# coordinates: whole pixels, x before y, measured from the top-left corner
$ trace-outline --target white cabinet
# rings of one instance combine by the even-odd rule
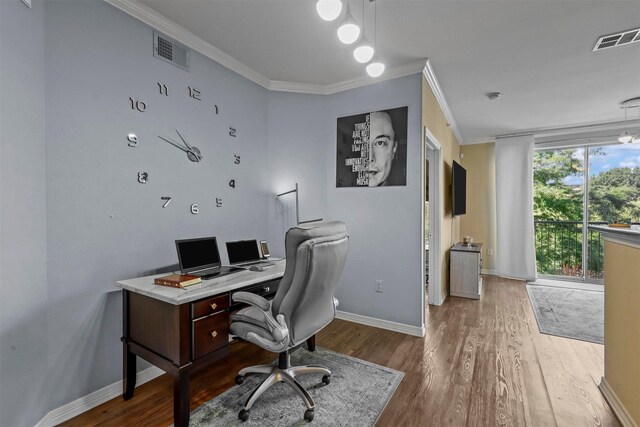
[[[470,246],[459,243],[450,248],[450,295],[455,296],[479,299],[481,294],[482,284],[481,270],[482,268],[482,243],[475,243]]]

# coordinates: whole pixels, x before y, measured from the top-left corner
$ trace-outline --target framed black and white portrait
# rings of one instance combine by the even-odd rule
[[[407,127],[408,107],[403,107],[360,114],[337,119],[337,146],[336,187],[361,187],[406,186],[407,150]]]

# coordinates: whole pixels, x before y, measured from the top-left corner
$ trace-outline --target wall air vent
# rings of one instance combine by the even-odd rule
[[[622,46],[637,42],[640,42],[640,28],[635,29],[629,30],[619,33],[602,36],[599,38],[594,48],[593,47],[593,51],[597,51],[609,48]]]
[[[172,64],[188,72],[189,70],[189,60],[190,52],[188,48],[172,39],[154,31],[154,57],[155,57],[164,61]]]

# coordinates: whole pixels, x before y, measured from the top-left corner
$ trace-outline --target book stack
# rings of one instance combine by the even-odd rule
[[[201,283],[201,278],[197,276],[191,275],[186,275],[175,274],[156,278],[154,279],[154,283],[157,285],[167,286],[179,288],[183,288],[200,283]]]

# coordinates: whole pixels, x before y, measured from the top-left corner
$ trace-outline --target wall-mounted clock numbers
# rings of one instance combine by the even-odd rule
[[[160,94],[167,96],[168,96],[168,89],[167,85],[157,82]]]
[[[189,97],[199,101],[202,101],[201,96],[201,92],[197,89],[194,88],[190,86],[188,86],[188,91]]]
[[[135,98],[129,97],[130,105],[131,103],[131,108],[140,112],[145,112],[147,108],[147,104],[143,101],[134,99]]]
[[[139,142],[137,135],[133,134],[134,133],[130,133],[127,135],[128,145],[130,147],[137,147],[137,146]]]
[[[204,158],[198,148],[190,143],[178,129],[175,130],[179,139],[175,139],[158,135],[159,138],[187,154],[188,159],[193,162],[199,162]],[[135,111],[140,112],[146,112],[148,108],[148,103],[132,96],[128,98],[130,108]],[[186,87],[188,97],[197,101],[203,101],[202,91],[190,85]],[[133,148],[138,147],[141,141],[139,136],[132,132],[126,135],[127,146]],[[156,86],[158,93],[162,96],[169,97],[169,87],[165,82],[157,81]],[[137,183],[144,184],[149,183],[150,175],[148,171],[137,171]],[[198,202],[189,204],[189,210],[192,215],[198,215],[200,211]],[[172,196],[161,196],[162,206],[163,209],[168,208],[172,201]],[[237,128],[228,126],[228,135],[233,138],[237,138]],[[233,165],[241,165],[241,154],[233,154]],[[220,197],[215,197],[215,208],[223,208],[223,199]],[[229,188],[236,189],[237,183],[235,178],[228,180]],[[221,115],[221,105],[213,104],[213,109],[216,115]]]

